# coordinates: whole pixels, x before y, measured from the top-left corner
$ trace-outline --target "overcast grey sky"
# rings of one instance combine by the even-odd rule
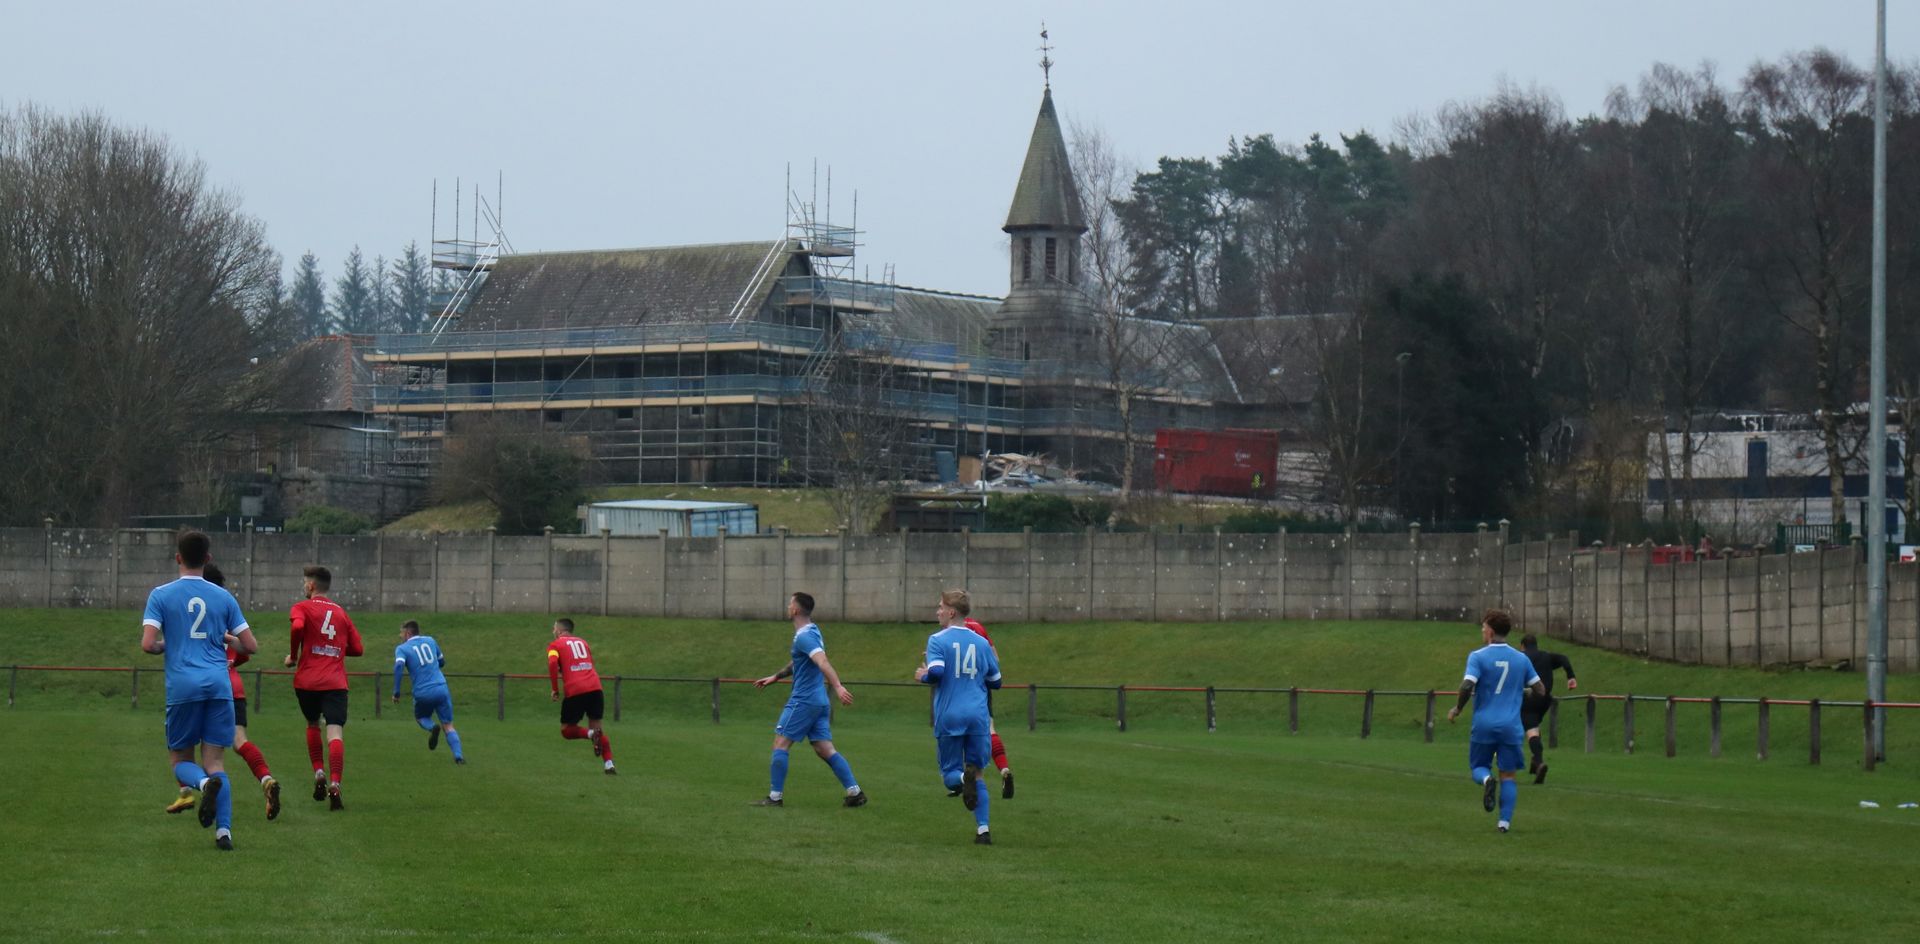
[[[1652,62],[1715,63],[1730,82],[1755,60],[1821,44],[1870,64],[1874,29],[1872,0],[1427,0],[1107,2],[507,2],[129,2],[0,0],[0,103],[98,109],[122,123],[155,129],[206,162],[213,182],[237,192],[289,261],[311,248],[331,278],[351,245],[390,256],[409,240],[428,241],[432,181],[442,180],[442,221],[453,177],[492,184],[504,172],[506,229],[519,250],[605,248],[774,238],[783,231],[785,166],[804,189],[814,160],[833,169],[835,222],[847,222],[857,188],[865,267],[894,263],[902,284],[998,295],[1006,286],[1002,224],[1041,92],[1036,33],[1043,17],[1053,33],[1055,98],[1065,117],[1104,129],[1123,156],[1143,165],[1162,155],[1218,156],[1230,137],[1266,132],[1287,143],[1366,128],[1386,137],[1400,117],[1489,93],[1500,78],[1553,89],[1574,115],[1598,111],[1610,86],[1635,80]],[[1909,60],[1920,43],[1920,8],[1892,3],[1889,56]]]

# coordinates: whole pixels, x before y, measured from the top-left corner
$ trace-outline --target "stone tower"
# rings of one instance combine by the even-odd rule
[[[1078,361],[1088,356],[1093,319],[1089,301],[1081,285],[1080,241],[1087,227],[1065,140],[1048,88],[1044,93],[1004,230],[1011,237],[1009,293],[990,324],[989,347],[994,355],[1025,360]]]

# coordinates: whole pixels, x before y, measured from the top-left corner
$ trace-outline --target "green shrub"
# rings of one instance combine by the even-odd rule
[[[306,507],[285,523],[285,529],[292,533],[309,533],[315,530],[328,534],[359,534],[371,531],[375,521],[363,515],[330,506],[315,505]]]
[[[1084,530],[1088,526],[1105,527],[1116,509],[1113,502],[1103,499],[1070,499],[1062,496],[1045,494],[1024,494],[1020,495],[995,495],[990,498],[987,510],[987,525],[989,529],[1011,531],[1031,526],[1035,531],[1052,532]]]

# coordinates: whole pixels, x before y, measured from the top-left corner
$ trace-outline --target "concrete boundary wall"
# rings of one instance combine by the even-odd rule
[[[1286,534],[1157,533],[763,534],[692,538],[549,535],[329,536],[247,532],[215,536],[215,554],[244,610],[280,611],[298,596],[301,567],[317,561],[334,569],[333,597],[351,609],[779,619],[789,591],[813,592],[824,620],[929,622],[938,590],[961,585],[974,592],[976,611],[988,621],[1330,619],[1472,620],[1487,606],[1507,607],[1523,630],[1658,659],[1704,665],[1865,662],[1865,570],[1858,549],[1653,566],[1644,550],[1582,548],[1575,536],[1514,543],[1504,527],[1475,534]],[[172,577],[172,534],[165,530],[0,529],[0,605],[139,609],[149,588]],[[1920,565],[1889,567],[1889,662],[1894,671],[1920,671]]]

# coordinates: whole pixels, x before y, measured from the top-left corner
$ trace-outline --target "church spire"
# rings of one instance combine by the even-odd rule
[[[1046,44],[1047,32],[1043,23],[1042,65],[1046,80],[1041,104],[1009,214],[1003,230],[1009,233],[1025,230],[1042,229],[1066,231],[1076,236],[1085,232],[1087,228],[1069,158],[1067,144],[1053,105],[1050,86],[1051,46]]]

